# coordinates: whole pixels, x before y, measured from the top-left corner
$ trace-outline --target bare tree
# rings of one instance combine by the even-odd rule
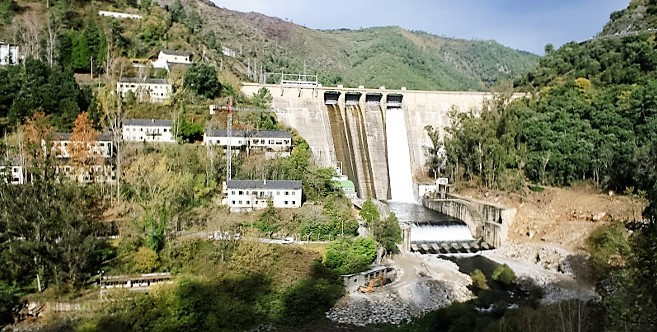
[[[56,22],[51,15],[48,20],[48,24],[46,30],[46,60],[51,68],[54,64],[56,54],[57,42],[57,33],[58,27]]]
[[[28,57],[38,58],[40,54],[40,41],[41,33],[43,30],[42,22],[37,18],[34,12],[30,12],[22,16],[16,18],[13,25],[15,32],[17,43],[21,44],[25,56]]]
[[[116,170],[116,194],[117,204],[121,203],[121,199],[122,161],[122,147],[123,143],[122,136],[122,124],[125,119],[126,115],[123,109],[120,94],[114,94],[112,87],[116,85],[108,82],[105,86],[99,89],[97,97],[98,107],[102,112],[102,117],[103,125],[108,128],[112,137],[115,152]]]

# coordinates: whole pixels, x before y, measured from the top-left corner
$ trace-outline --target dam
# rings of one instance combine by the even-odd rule
[[[384,87],[377,89],[334,87],[324,87],[318,84],[293,84],[287,81],[280,84],[266,84],[244,83],[242,89],[244,95],[251,96],[263,87],[268,89],[273,97],[272,108],[280,122],[297,130],[310,146],[319,165],[336,168],[354,182],[359,198],[393,199],[391,187],[400,186],[406,191],[404,200],[411,201],[408,187],[413,193],[413,202],[418,200],[413,179],[420,174],[426,174],[427,149],[432,144],[424,128],[430,124],[443,135],[450,122],[449,112],[470,112],[480,114],[484,101],[491,100],[493,95],[489,93],[475,92],[414,91],[405,89],[389,90]],[[394,141],[406,141],[407,150],[390,151],[388,128],[394,131]],[[411,162],[406,166],[400,165],[401,169],[391,169],[390,159],[407,159],[406,154]],[[403,179],[393,181],[388,174],[400,174]]]

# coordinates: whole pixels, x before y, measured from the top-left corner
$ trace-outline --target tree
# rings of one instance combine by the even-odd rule
[[[481,290],[485,290],[489,289],[486,276],[481,270],[477,269],[475,269],[470,275],[474,287]]]
[[[89,117],[89,112],[81,112],[78,116],[74,123],[73,131],[70,137],[71,144],[67,147],[73,164],[84,169],[88,169],[90,166],[101,165],[105,158],[97,152],[96,142],[98,141],[99,133],[94,129]]]
[[[205,64],[194,63],[187,71],[184,78],[184,86],[199,95],[209,99],[214,98],[219,96],[221,89],[221,84],[218,79],[216,70],[215,68]]]
[[[339,274],[347,274],[365,271],[370,267],[376,256],[377,247],[375,241],[370,238],[357,238],[353,240],[346,240],[344,239],[332,242],[327,249],[324,262],[325,266]]]
[[[149,273],[154,271],[158,266],[158,256],[156,252],[150,248],[146,247],[140,247],[134,257],[134,266],[137,271],[143,273]]]
[[[273,98],[270,92],[267,88],[263,87],[264,88],[259,89],[257,93],[254,93],[252,99],[252,103],[256,106],[260,108],[266,109],[269,108],[273,100]]]
[[[510,285],[515,281],[516,277],[515,273],[513,271],[508,265],[504,264],[500,265],[498,265],[495,269],[491,277],[492,277],[493,280],[500,282],[505,285]]]
[[[359,214],[363,220],[367,223],[368,227],[372,228],[377,221],[381,220],[379,211],[376,205],[372,201],[372,200],[368,198],[363,205]]]
[[[401,243],[402,239],[402,235],[400,226],[399,222],[394,213],[391,213],[388,218],[383,220],[379,220],[374,222],[372,227],[372,231],[376,240],[386,251],[391,252],[398,252],[397,244]]]
[[[122,151],[123,146],[122,131],[122,124],[126,117],[120,97],[118,94],[113,93],[113,84],[108,84],[97,91],[96,97],[97,107],[101,113],[101,123],[108,128],[112,137],[113,146],[115,150],[116,176],[116,199],[119,204],[121,200],[121,187],[123,175],[122,162],[123,158]]]

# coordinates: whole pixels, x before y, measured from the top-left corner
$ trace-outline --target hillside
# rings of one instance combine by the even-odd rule
[[[492,41],[469,41],[439,37],[422,32],[412,32],[399,27],[383,27],[354,30],[333,30],[321,31],[305,28],[277,18],[268,17],[257,13],[241,13],[221,8],[202,2],[198,2],[199,12],[207,23],[208,29],[217,31],[221,44],[235,50],[243,49],[243,62],[256,61],[268,72],[304,72],[304,62],[308,73],[317,73],[324,84],[343,84],[351,86],[364,85],[368,87],[378,87],[382,85],[394,88],[405,86],[410,89],[485,90],[501,79],[514,77],[532,68],[538,59],[536,55],[510,49]]]
[[[0,9],[0,39],[27,46],[27,52],[39,52],[32,31],[45,28],[49,22],[55,31],[61,30],[74,44],[79,35],[105,33],[97,41],[106,42],[97,48],[104,51],[104,46],[111,45],[111,51],[117,56],[129,58],[144,58],[154,56],[162,48],[192,51],[197,58],[226,69],[225,77],[234,85],[241,80],[263,81],[264,72],[317,74],[322,84],[356,86],[401,88],[432,90],[486,90],[501,79],[513,79],[534,67],[539,57],[535,55],[511,49],[492,41],[474,41],[444,38],[422,32],[409,31],[399,27],[383,27],[354,30],[313,30],[279,19],[256,13],[242,13],[217,7],[210,2],[199,0],[160,0],[161,9],[142,4],[129,5],[119,1],[85,1],[78,4],[67,1],[53,2],[48,12],[44,3],[20,0],[4,1]],[[98,10],[110,10],[127,12],[144,16],[141,21],[102,19],[97,14]],[[79,73],[87,70],[89,60],[87,56],[74,61],[74,70]],[[233,57],[222,54],[225,46],[235,52]],[[277,81],[279,77],[269,76],[268,81]],[[105,60],[105,54],[98,54],[99,60]],[[58,47],[67,43],[56,42]]]
[[[610,16],[610,20],[605,26],[599,36],[603,37],[619,35],[638,32],[657,28],[657,16],[654,15],[657,13],[657,3],[653,0],[632,0],[629,6],[622,10],[614,12]]]

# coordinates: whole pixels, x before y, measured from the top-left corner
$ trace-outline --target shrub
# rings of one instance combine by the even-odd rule
[[[489,287],[487,283],[487,279],[485,275],[481,270],[477,269],[475,269],[470,275],[474,287],[478,289],[485,290],[489,289]]]
[[[158,256],[156,252],[149,248],[145,247],[140,247],[135,256],[134,257],[134,266],[137,271],[144,273],[148,273],[154,271],[158,266]]]
[[[325,266],[339,274],[347,274],[365,271],[369,268],[376,256],[377,246],[375,241],[370,238],[357,238],[353,240],[341,240],[332,242],[327,249],[325,260],[324,262]]]
[[[504,264],[500,265],[498,265],[495,269],[492,275],[492,279],[501,283],[505,285],[509,285],[513,283],[515,281],[516,277],[515,273],[513,271],[508,265]]]

